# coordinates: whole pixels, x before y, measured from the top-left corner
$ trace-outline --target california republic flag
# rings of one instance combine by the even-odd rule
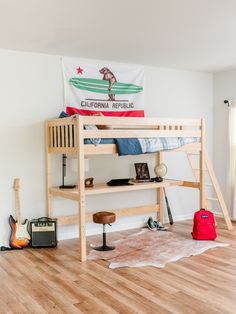
[[[100,112],[107,116],[129,116],[144,117],[144,94],[143,90],[144,74],[143,68],[131,65],[122,65],[115,63],[111,63],[103,61],[99,61],[99,62],[69,58],[62,58],[65,92],[65,102],[67,113],[71,114],[75,113],[86,114],[93,114],[97,112]]]

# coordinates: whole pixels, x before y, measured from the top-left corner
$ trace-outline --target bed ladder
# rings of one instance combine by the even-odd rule
[[[224,200],[219,184],[214,171],[212,163],[209,158],[207,153],[205,149],[205,161],[204,170],[205,178],[207,174],[210,182],[206,183],[205,184],[206,195],[209,188],[213,188],[215,196],[215,197],[210,196],[206,196],[206,206],[210,211],[212,208],[212,203],[214,202],[218,202],[224,217],[228,230],[232,230],[233,228],[232,224],[227,207]],[[187,157],[191,167],[194,176],[197,182],[199,182],[200,178],[200,169],[195,165],[198,164],[199,166],[199,160],[197,164],[196,159],[196,157],[200,158],[200,154],[198,153],[191,153],[187,152]]]

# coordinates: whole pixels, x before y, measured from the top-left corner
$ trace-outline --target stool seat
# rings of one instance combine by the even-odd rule
[[[102,246],[95,247],[94,249],[98,251],[109,251],[115,249],[115,247],[113,246],[108,246],[106,243],[106,234],[105,227],[106,229],[106,224],[110,224],[115,222],[116,218],[116,214],[111,212],[102,211],[94,214],[93,215],[93,222],[100,224],[103,224],[103,242]]]
[[[116,218],[116,217],[115,213],[103,211],[99,212],[98,212],[94,214],[93,215],[93,221],[94,223],[103,224],[110,224],[115,222]]]

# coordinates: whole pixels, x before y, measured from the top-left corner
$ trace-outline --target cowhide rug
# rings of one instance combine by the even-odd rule
[[[103,252],[92,250],[88,256],[88,260],[104,259],[110,262],[109,268],[132,267],[149,266],[153,266],[161,268],[165,267],[166,264],[170,262],[174,262],[182,258],[200,254],[211,248],[222,247],[228,246],[228,244],[215,241],[199,241],[185,238],[173,232],[161,231],[152,231],[145,229],[140,232],[127,236],[126,238],[109,243],[115,246],[115,250]]]

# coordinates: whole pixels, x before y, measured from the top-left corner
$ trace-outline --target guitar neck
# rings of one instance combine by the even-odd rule
[[[16,218],[18,223],[21,224],[21,215],[20,198],[19,192],[20,184],[20,179],[16,178],[18,179],[15,179],[14,184],[15,198],[15,202]]]
[[[16,191],[15,199],[16,213],[17,222],[20,224],[21,224],[21,215],[20,200],[19,191]]]

